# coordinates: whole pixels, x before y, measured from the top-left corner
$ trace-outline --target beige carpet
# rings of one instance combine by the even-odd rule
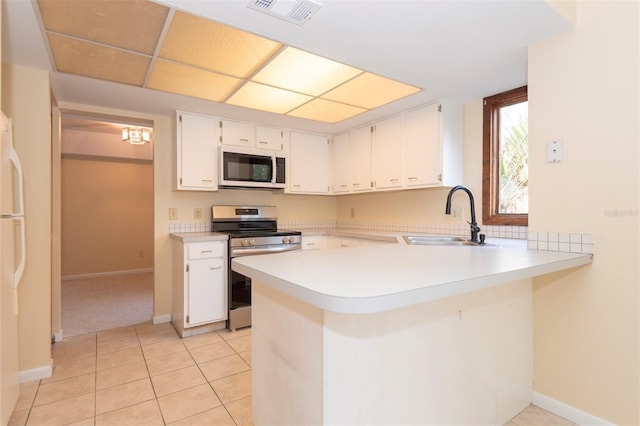
[[[152,321],[153,312],[153,272],[95,278],[68,280],[62,280],[62,300],[61,304],[63,337],[68,337]]]

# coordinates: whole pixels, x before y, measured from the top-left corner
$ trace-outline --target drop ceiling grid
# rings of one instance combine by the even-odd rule
[[[283,44],[200,17],[144,0],[111,1],[59,0],[38,0],[43,22],[56,68],[59,71],[223,103],[319,121],[335,123],[417,92],[421,89],[360,70]],[[330,81],[317,83],[311,80],[328,76]],[[304,62],[311,65],[311,71],[306,71],[300,66]]]

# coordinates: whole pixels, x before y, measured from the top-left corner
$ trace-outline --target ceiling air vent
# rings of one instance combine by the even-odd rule
[[[252,0],[248,6],[250,8],[302,26],[319,10],[321,4],[311,0]]]

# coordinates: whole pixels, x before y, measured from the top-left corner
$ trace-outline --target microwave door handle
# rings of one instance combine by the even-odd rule
[[[277,162],[275,154],[274,156],[273,154],[271,158],[272,162],[272,170],[271,183],[274,184],[276,183],[277,167]]]

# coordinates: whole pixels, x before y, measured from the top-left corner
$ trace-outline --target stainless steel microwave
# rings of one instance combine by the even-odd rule
[[[282,153],[266,151],[233,146],[221,146],[219,154],[220,168],[219,166],[220,173],[219,186],[224,187],[267,188],[285,188],[286,157]]]

